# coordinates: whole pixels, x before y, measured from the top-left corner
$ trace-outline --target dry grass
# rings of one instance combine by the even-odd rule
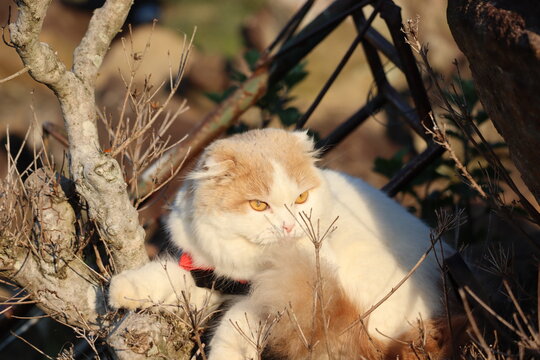
[[[47,142],[42,140],[40,151],[29,145],[28,138],[34,129],[30,128],[26,133],[22,146],[16,151],[11,148],[9,130],[7,138],[7,168],[5,177],[0,183],[0,270],[6,279],[0,281],[18,289],[9,279],[14,268],[19,268],[27,255],[38,259],[49,258],[56,264],[57,274],[49,273],[41,275],[49,277],[62,276],[62,267],[67,266],[84,267],[88,281],[94,282],[96,288],[103,288],[115,271],[110,255],[113,250],[97,237],[96,228],[86,212],[86,207],[74,193],[67,195],[76,213],[75,227],[77,244],[69,258],[65,258],[61,248],[56,250],[52,235],[41,231],[41,225],[46,220],[32,214],[42,212],[38,198],[42,193],[29,191],[24,179],[40,171],[52,175],[43,186],[47,188],[60,188],[60,183],[69,179],[62,179],[65,158],[59,165],[49,157]],[[139,208],[142,203],[168,183],[179,171],[181,166],[169,169],[170,176],[160,183],[155,182],[153,175],[156,169],[162,169],[170,165],[158,161],[165,152],[182,140],[174,141],[166,134],[169,128],[187,108],[186,102],[171,110],[169,106],[180,84],[188,59],[193,38],[184,40],[184,47],[178,70],[169,69],[170,76],[168,84],[162,83],[155,87],[151,86],[149,77],[141,90],[135,87],[134,79],[145,52],[137,53],[129,40],[124,40],[126,63],[131,75],[124,79],[125,95],[120,116],[116,120],[110,117],[105,109],[98,111],[99,117],[106,130],[108,147],[104,152],[117,159],[121,165],[134,205]],[[68,315],[55,312],[27,320],[34,320],[49,316],[72,329],[76,337],[86,343],[94,358],[99,359],[103,354],[100,349],[102,342],[114,320],[112,314],[104,314],[100,325],[89,323],[86,314],[79,313],[75,315],[76,319],[68,319]],[[2,301],[2,314],[21,304],[40,304],[40,291],[55,291],[45,288],[33,293],[21,287],[8,299]],[[33,151],[33,160],[22,172],[17,166],[24,151]],[[141,179],[149,183],[150,191],[143,196],[138,196],[138,184]],[[13,335],[47,358],[52,358],[21,335]],[[66,139],[61,128],[47,132],[61,142]],[[70,347],[57,356],[61,359],[74,358],[74,349]],[[162,103],[156,102],[157,93],[168,87],[168,95]],[[194,326],[193,333],[200,333],[197,327],[201,320],[195,323],[182,319],[182,325],[189,323]],[[96,299],[96,313],[101,311],[102,299]],[[167,321],[181,321],[177,316],[170,316]],[[82,251],[88,244],[88,251],[83,255]],[[34,118],[38,116],[32,107]],[[173,324],[173,328],[182,328]],[[180,302],[175,307],[180,308]]]
[[[534,289],[524,287],[524,282],[513,273],[513,269],[509,264],[515,259],[506,246],[488,243],[487,252],[474,261],[478,267],[489,272],[503,288],[491,296],[491,301],[506,303],[506,307],[495,308],[479,295],[466,286],[458,290],[467,317],[470,324],[469,333],[471,341],[460,350],[459,359],[532,359],[540,356],[539,327],[540,288]],[[521,192],[498,157],[473,121],[465,99],[459,94],[463,93],[452,84],[450,89],[446,89],[441,85],[442,79],[430,65],[427,45],[421,44],[418,38],[419,18],[408,21],[404,31],[411,47],[419,55],[419,64],[434,85],[435,91],[432,95],[442,104],[442,110],[452,127],[466,136],[468,140],[497,174],[497,178],[489,180],[486,186],[480,186],[458,157],[446,135],[447,123],[432,113],[433,130],[426,130],[436,142],[446,149],[454,163],[464,182],[477,192],[498,217],[512,226],[521,236],[527,240],[527,244],[512,243],[512,247],[528,248],[532,251],[527,254],[533,265],[526,263],[514,265],[524,271],[537,270],[540,244],[536,236],[532,235],[530,230],[537,231],[540,224],[540,214]],[[506,204],[503,197],[495,190],[499,181],[503,181],[516,196],[523,210],[524,215],[520,216]],[[457,70],[459,75],[459,68],[454,61]],[[516,296],[516,289],[521,296]],[[532,277],[539,279],[537,274]]]
[[[173,111],[167,109],[178,89],[185,71],[194,37],[194,33],[189,41],[184,37],[184,45],[178,68],[175,72],[169,60],[169,83],[162,82],[155,87],[151,84],[151,76],[147,76],[142,89],[135,88],[135,80],[139,66],[147,54],[151,41],[151,32],[145,47],[141,53],[136,51],[130,36],[128,40],[121,39],[130,76],[126,80],[120,72],[125,88],[125,94],[118,119],[112,119],[106,115],[106,109],[97,113],[107,132],[109,147],[106,151],[118,160],[121,167],[137,208],[147,199],[157,192],[178,174],[182,167],[183,162],[177,167],[171,167],[170,163],[162,159],[163,155],[169,150],[182,142],[185,138],[173,141],[167,133],[172,124],[179,119],[180,115],[189,109],[185,100]],[[170,166],[168,177],[158,183],[154,174]],[[156,99],[157,95],[167,85],[169,89],[168,94],[162,104]],[[147,184],[150,189],[139,195],[139,188],[141,182]]]

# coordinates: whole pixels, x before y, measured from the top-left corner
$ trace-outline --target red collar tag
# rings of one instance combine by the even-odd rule
[[[193,265],[193,259],[189,253],[185,252],[183,252],[179,259],[178,263],[180,267],[187,271],[199,271],[212,272],[213,274],[214,268],[208,267],[198,267]],[[246,280],[231,280],[243,284],[247,284],[250,283]]]

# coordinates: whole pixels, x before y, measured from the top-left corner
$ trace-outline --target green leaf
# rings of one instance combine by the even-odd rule
[[[258,59],[259,61],[260,55],[259,51],[252,49],[247,51],[244,54],[244,59],[252,71],[255,69]]]
[[[277,114],[279,111],[283,110],[283,102],[280,95],[281,87],[278,83],[268,89],[265,95],[257,102],[257,106],[264,110],[266,110],[273,114]]]
[[[493,180],[497,180],[498,176],[499,176],[497,171],[493,168],[493,167],[489,166],[488,167],[478,168],[473,169],[469,171],[472,177],[476,180],[482,182],[489,179]]]
[[[301,114],[297,108],[293,107],[290,107],[278,112],[277,115],[279,116],[281,123],[285,126],[290,126],[297,123],[298,119],[300,118]]]
[[[246,123],[240,122],[236,124],[235,124],[228,129],[227,131],[227,135],[231,135],[245,132],[251,129],[249,127]]]
[[[321,140],[321,137],[319,133],[311,129],[307,129],[307,135],[312,139],[315,144]]]
[[[489,115],[484,110],[480,110],[475,114],[474,119],[475,120],[476,120],[477,125],[479,125],[489,119]]]
[[[447,129],[446,132],[447,135],[454,138],[462,140],[464,140],[466,139],[463,135],[461,131],[456,131],[449,129]]]
[[[246,75],[239,71],[235,69],[231,69],[233,70],[230,70],[230,75],[229,75],[231,80],[236,81],[241,83],[245,81],[248,77]]]
[[[440,159],[439,159],[428,166],[421,172],[415,176],[415,177],[411,182],[412,186],[418,185],[425,184],[436,179],[447,178],[447,177],[444,173],[439,171],[442,165]]]
[[[452,195],[438,190],[434,190],[419,202],[421,212],[420,216],[425,221],[431,226],[436,226],[437,222],[437,219],[435,215],[435,211],[444,208],[454,209],[454,201]]]
[[[308,75],[308,73],[305,69],[305,61],[304,63],[300,63],[298,64],[290,70],[284,78],[283,81],[288,88],[290,89],[297,85],[300,82]]]
[[[461,80],[460,83],[461,88],[463,92],[463,96],[467,106],[469,113],[471,113],[474,107],[477,103],[478,102],[478,98],[474,83],[472,80]]]
[[[412,206],[407,206],[407,211],[413,214],[416,214],[417,210],[416,207],[411,205]]]
[[[507,148],[507,144],[504,142],[493,142],[495,143],[490,143],[490,147],[495,150],[496,149],[502,149]]]

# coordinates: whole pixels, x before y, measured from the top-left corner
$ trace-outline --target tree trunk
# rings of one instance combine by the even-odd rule
[[[448,0],[447,19],[455,41],[468,59],[479,97],[495,126],[508,145],[510,154],[524,181],[536,199],[540,204],[540,102],[539,98],[540,90],[540,2],[536,0],[501,0],[496,2],[483,0]]]
[[[129,197],[123,174],[117,161],[101,149],[98,137],[94,85],[98,70],[112,40],[120,30],[132,4],[132,0],[107,0],[103,6],[95,11],[84,38],[74,52],[73,69],[68,70],[48,44],[39,41],[42,24],[51,0],[17,0],[18,12],[16,22],[9,25],[11,41],[32,77],[50,88],[59,100],[69,141],[70,181],[61,178],[50,169],[36,171],[27,179],[24,189],[16,171],[12,170],[0,185],[0,267],[2,274],[24,288],[28,293],[49,316],[71,327],[95,349],[93,342],[105,337],[119,359],[167,358],[172,359],[188,358],[192,346],[189,327],[175,314],[160,316],[149,313],[114,313],[107,309],[106,292],[108,279],[85,263],[82,254],[81,234],[77,234],[75,225],[77,217],[71,204],[74,200],[74,188],[85,205],[90,219],[112,255],[109,261],[117,272],[140,266],[148,261],[144,243],[144,231],[139,222],[138,214]]]

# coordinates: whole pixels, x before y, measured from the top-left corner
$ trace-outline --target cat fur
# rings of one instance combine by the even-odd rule
[[[300,213],[308,214],[322,233],[335,222],[336,229],[323,241],[319,253],[329,302],[323,306],[330,312],[332,321],[325,333],[335,333],[385,296],[407,273],[430,247],[430,229],[401,206],[381,192],[360,180],[338,172],[316,167],[317,155],[312,141],[305,132],[291,132],[275,129],[251,131],[213,142],[204,152],[198,164],[176,196],[168,221],[172,244],[191,254],[196,266],[214,268],[217,275],[252,281],[254,288],[252,296],[237,296],[215,332],[211,345],[210,360],[258,358],[261,349],[256,349],[239,330],[249,333],[255,324],[284,310],[284,305],[307,302],[300,299],[308,293],[305,284],[313,277],[313,270],[306,270],[315,255],[313,243],[298,224]],[[436,260],[431,253],[405,283],[363,321],[362,327],[357,326],[345,336],[349,341],[336,340],[336,348],[345,349],[343,354],[359,351],[369,359],[378,354],[392,357],[395,339],[411,339],[414,326],[420,318],[441,338],[447,335],[446,325],[442,325],[443,309],[441,298],[440,273]],[[182,291],[189,293],[192,307],[215,309],[226,297],[218,292],[196,287],[189,273],[178,266],[173,258],[146,263],[141,269],[128,270],[112,278],[109,293],[109,303],[114,307],[132,309],[175,302]],[[293,310],[302,321],[302,328],[312,323],[313,311],[306,306]],[[279,331],[273,331],[269,341],[270,346],[279,350],[290,336],[280,338]],[[261,200],[270,206],[264,211],[256,211],[250,207],[249,200]],[[303,191],[310,191],[306,203],[296,205],[295,200]],[[286,322],[282,320],[275,326],[285,334]],[[294,358],[295,351],[282,350],[282,355]],[[321,351],[320,358],[327,356]]]

